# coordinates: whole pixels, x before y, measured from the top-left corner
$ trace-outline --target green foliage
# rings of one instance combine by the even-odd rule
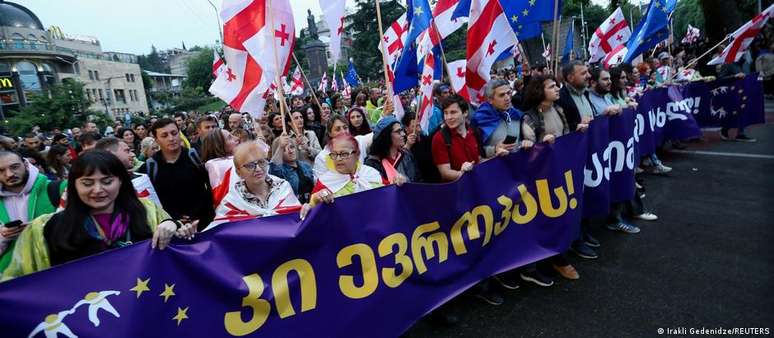
[[[168,100],[169,106],[161,111],[162,114],[170,114],[179,111],[185,111],[194,110],[205,105],[220,101],[219,99],[205,94],[201,87],[194,87],[196,88],[187,87],[182,90],[179,96],[175,97],[168,96],[165,100]]]
[[[165,73],[169,73],[169,68],[165,67],[159,54],[155,46],[151,46],[151,52],[147,55],[138,55],[138,63],[142,69],[157,72]]]
[[[92,111],[85,111],[91,104],[85,96],[84,84],[73,80],[65,80],[64,83],[51,86],[50,91],[31,95],[31,103],[9,117],[4,123],[6,128],[14,134],[20,135],[30,131],[34,125],[38,125],[44,130],[50,130],[55,127],[68,128],[82,124],[87,115],[98,114]]]
[[[209,48],[202,48],[198,53],[188,59],[188,64],[187,77],[183,84],[184,88],[209,88],[214,78],[212,74],[212,67],[214,56],[213,50]]]
[[[358,0],[356,5],[357,9],[349,18],[352,22],[346,29],[353,31],[353,43],[351,55],[354,60],[355,66],[363,80],[369,78],[373,79],[383,76],[383,70],[382,57],[379,51],[378,46],[380,39],[378,29],[376,10],[374,1],[368,0]],[[399,18],[405,11],[398,1],[394,0],[380,2],[380,9],[382,17],[382,23],[384,31],[393,22]]]

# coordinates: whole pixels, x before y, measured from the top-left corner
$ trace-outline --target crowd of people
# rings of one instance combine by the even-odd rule
[[[518,151],[528,151],[535,143],[553,143],[557,138],[572,132],[584,132],[596,117],[619,115],[624,108],[637,106],[636,98],[649,88],[708,79],[686,62],[685,51],[676,49],[674,55],[664,50],[642,63],[618,65],[610,69],[570,60],[554,75],[543,63],[493,73],[485,88],[484,102],[474,107],[444,83],[437,83],[433,89],[434,105],[427,127],[421,129],[416,112],[418,89],[400,95],[405,114],[399,119],[384,86],[357,88],[349,96],[339,92],[321,92],[316,95],[290,97],[284,109],[270,96],[265,113],[258,118],[226,108],[216,113],[179,112],[171,116],[153,116],[127,126],[120,122],[101,130],[90,120],[77,127],[41,132],[38,128],[19,137],[0,135],[0,273],[5,280],[150,238],[153,246],[163,250],[173,237],[192,239],[196,234],[234,220],[297,212],[302,219],[319,204],[335,203],[335,198],[387,185],[414,182],[438,183],[455,181],[482,162]],[[582,219],[580,233],[567,252],[482,281],[469,293],[493,305],[503,304],[502,289],[517,289],[522,282],[550,288],[557,277],[575,281],[581,277],[566,255],[597,260],[600,242],[590,234],[590,220]],[[610,230],[632,235],[641,231],[631,220],[655,221],[659,218],[645,207],[644,173],[667,174],[672,170],[654,154],[640,160],[635,182],[636,192],[629,201],[612,204],[604,225]],[[744,77],[744,63],[720,66],[716,77]],[[740,130],[733,138],[738,141],[755,141]],[[759,58],[773,58],[772,49],[759,50]],[[727,130],[720,131],[723,139],[732,139]],[[454,322],[453,316],[444,313],[445,320]]]

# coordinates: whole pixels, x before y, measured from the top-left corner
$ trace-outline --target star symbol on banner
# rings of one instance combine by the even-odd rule
[[[139,298],[142,293],[148,291],[150,291],[150,288],[148,286],[148,284],[150,280],[150,278],[148,278],[144,281],[139,278],[137,278],[136,284],[132,289],[131,287],[130,291],[136,292],[136,297]]]
[[[187,312],[189,308],[189,307],[182,308],[178,307],[177,314],[171,319],[177,321],[177,325],[180,326],[181,322],[186,319],[189,319]]]
[[[513,15],[511,18],[511,21],[515,23],[518,22],[518,17],[517,15]]]
[[[657,8],[660,8],[661,4],[657,1],[654,1],[654,2],[653,6]]]
[[[423,14],[423,11],[421,6],[417,6],[419,7],[415,7],[414,11],[414,15],[417,16],[419,16]]]
[[[536,0],[529,0],[530,7],[531,6],[535,6]]]
[[[522,13],[524,17],[528,16],[529,12],[529,10],[528,9],[524,9],[522,12]]]
[[[164,302],[166,303],[169,298],[176,295],[174,292],[174,290],[175,284],[169,285],[165,283],[165,290],[158,296],[164,297]]]
[[[664,6],[662,6],[661,9],[664,13],[668,13],[668,9]]]

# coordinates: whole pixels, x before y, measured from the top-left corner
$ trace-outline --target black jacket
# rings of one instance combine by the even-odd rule
[[[560,98],[556,102],[557,105],[562,108],[569,130],[576,130],[578,125],[581,121],[581,117],[578,109],[571,95],[568,84],[565,84],[560,91]],[[588,93],[586,93],[585,98],[593,109],[593,105],[590,101],[588,97]]]

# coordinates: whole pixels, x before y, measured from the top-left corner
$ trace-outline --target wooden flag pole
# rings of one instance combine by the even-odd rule
[[[559,46],[558,46],[560,39],[562,17],[560,15],[558,18],[558,28],[556,34],[556,39],[557,51],[553,61],[554,61],[554,75],[555,77],[559,69],[559,65],[560,55],[558,50]],[[563,47],[562,51],[563,53],[564,45]]]
[[[558,49],[558,42],[557,44],[558,36],[558,22],[559,24],[558,17],[558,0],[554,0],[554,8],[553,23],[552,42],[554,45],[554,49]],[[556,74],[556,52],[552,51],[552,52],[554,58],[552,68],[553,74]]]
[[[321,104],[314,91],[314,89],[311,85],[301,66],[300,68],[300,63],[297,58],[294,52],[292,52],[292,54],[293,58],[299,69],[301,73],[302,77],[305,81],[315,102],[317,103],[318,107],[321,107]]]
[[[281,71],[275,38],[272,35],[270,38],[272,42],[273,51],[276,69],[277,69],[275,81],[277,85],[277,89],[280,95],[280,112],[281,116],[283,133],[287,135],[286,124],[286,120],[285,115],[287,102],[286,104],[285,100],[284,89],[281,83],[280,77]],[[267,12],[269,15],[271,22],[271,28],[268,32],[273,35],[274,26],[274,16],[271,10],[271,0],[267,0]]]
[[[727,36],[715,45],[710,48],[702,54],[688,62],[684,67],[686,68],[690,67],[694,65],[702,58],[713,51],[718,47],[725,42],[730,38],[731,38],[731,35],[727,35]],[[677,71],[675,71],[675,73],[669,80],[671,81],[677,75]]]
[[[377,18],[379,37],[379,43],[385,47],[381,50],[383,65],[384,75],[385,85],[386,85],[389,97],[392,98],[394,95],[391,82],[389,79],[389,73],[387,58],[385,53],[387,49],[386,46],[383,45],[384,37],[381,13],[380,6],[380,0],[375,0],[376,11],[377,13]]]

